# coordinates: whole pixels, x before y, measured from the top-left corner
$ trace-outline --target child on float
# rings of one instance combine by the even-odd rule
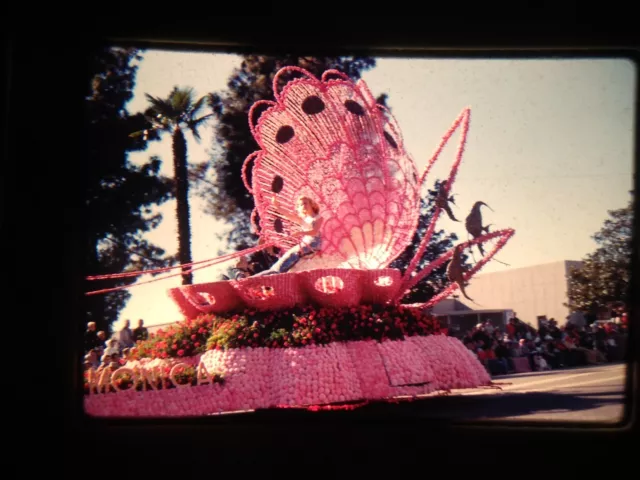
[[[288,271],[303,258],[308,256],[320,250],[321,246],[321,239],[320,230],[323,220],[320,214],[320,207],[315,201],[308,197],[299,197],[296,203],[296,207],[297,217],[286,213],[277,211],[278,207],[278,203],[275,197],[273,197],[273,205],[276,210],[276,215],[285,218],[301,227],[302,231],[291,235],[296,238],[301,237],[300,243],[290,249],[273,265],[268,269],[253,276],[263,276],[284,273]]]

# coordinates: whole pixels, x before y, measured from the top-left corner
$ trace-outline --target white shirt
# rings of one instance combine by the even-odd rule
[[[307,216],[302,219],[306,227],[303,231],[313,231],[317,221],[321,217],[318,215],[313,216]],[[302,242],[308,244],[312,242],[319,234],[315,235],[306,235],[302,237]]]

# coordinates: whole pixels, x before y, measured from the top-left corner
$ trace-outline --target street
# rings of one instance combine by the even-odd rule
[[[626,364],[607,364],[596,366],[499,376],[493,380],[500,385],[501,389],[484,389],[472,391],[453,391],[450,395],[443,397],[424,398],[421,402],[421,413],[427,417],[446,418],[454,420],[531,421],[616,423],[622,419],[624,404],[624,395],[626,372]]]
[[[374,402],[356,410],[356,412],[416,417],[449,421],[530,422],[556,422],[560,423],[575,422],[613,425],[623,419],[625,397],[626,365],[622,363],[602,365],[498,376],[493,379],[500,388],[487,388],[453,391],[448,395],[432,394],[419,397],[410,402]],[[299,415],[297,411],[284,409],[277,413],[273,410],[262,410],[263,414],[270,416],[276,415],[280,416]],[[226,412],[226,414],[237,414],[243,412]]]

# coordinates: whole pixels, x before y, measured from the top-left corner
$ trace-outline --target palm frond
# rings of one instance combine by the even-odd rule
[[[187,124],[189,129],[191,130],[192,134],[198,143],[200,142],[201,138],[196,126],[192,123],[194,122],[188,122]]]
[[[151,105],[148,110],[151,115],[146,115],[154,117],[158,114],[160,114],[172,120],[176,119],[177,115],[175,114],[177,113],[170,101],[149,95],[150,94],[145,94],[145,96]]]
[[[193,88],[189,87],[183,88],[179,88],[175,87],[170,96],[169,100],[175,112],[179,115],[181,115],[189,111],[193,103]]]
[[[198,131],[198,127],[210,117],[214,115],[212,114],[207,114],[197,119],[191,120],[187,122],[187,126],[191,131],[195,139],[199,142],[201,138],[199,133]]]
[[[198,115],[200,112],[203,106],[206,99],[206,97],[201,97],[194,103],[188,115],[192,118]]]
[[[198,126],[208,119],[214,115],[212,114],[207,114],[197,119],[191,120],[190,124],[191,123],[195,126],[197,127]]]

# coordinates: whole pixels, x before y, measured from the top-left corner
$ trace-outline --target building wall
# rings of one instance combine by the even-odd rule
[[[555,318],[559,325],[565,324],[570,311],[562,305],[567,299],[568,282],[567,277],[570,267],[578,266],[581,262],[567,261],[561,261],[552,263],[479,275],[470,280],[470,284],[466,289],[467,293],[478,305],[462,300],[469,305],[476,309],[512,309],[520,319],[536,327],[537,323],[537,317],[544,315],[548,318]]]

